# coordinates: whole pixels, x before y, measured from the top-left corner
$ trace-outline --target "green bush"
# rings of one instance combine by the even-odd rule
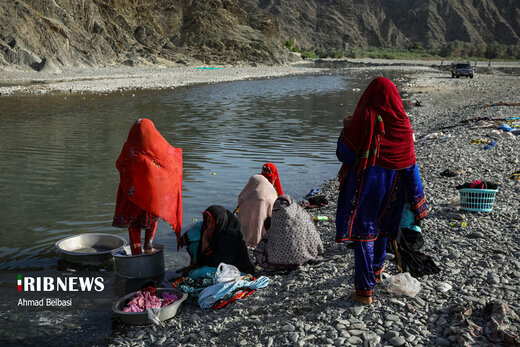
[[[303,58],[308,59],[314,59],[318,58],[318,57],[314,51],[303,51],[301,54]]]

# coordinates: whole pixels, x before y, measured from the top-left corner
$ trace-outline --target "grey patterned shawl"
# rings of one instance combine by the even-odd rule
[[[259,265],[263,267],[285,267],[289,268],[299,266],[311,260],[321,259],[320,255],[323,253],[323,245],[320,237],[311,216],[288,195],[282,195],[275,201],[272,213],[271,226],[262,239],[255,250],[254,254]]]

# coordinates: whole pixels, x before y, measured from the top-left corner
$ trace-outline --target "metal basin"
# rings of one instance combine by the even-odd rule
[[[124,278],[149,278],[161,276],[165,273],[164,254],[164,245],[158,244],[154,244],[155,252],[150,254],[131,255],[131,251],[129,246],[122,247],[126,254],[121,254],[121,252],[116,250],[113,253],[115,264],[115,270],[116,274]]]
[[[136,325],[144,325],[153,323],[148,316],[148,312],[125,312],[123,311],[126,306],[137,294],[137,291],[121,297],[112,307],[113,311],[124,323]],[[157,317],[160,322],[170,319],[175,316],[181,304],[188,296],[188,294],[174,288],[157,288],[156,295],[161,298],[163,292],[167,292],[171,294],[175,294],[180,299],[169,305],[160,308]]]
[[[126,240],[118,236],[107,234],[91,233],[93,234],[82,234],[68,237],[56,242],[55,246],[62,254],[65,259],[71,262],[78,263],[84,263],[95,264],[104,262],[113,259],[112,252],[123,247],[127,244]]]

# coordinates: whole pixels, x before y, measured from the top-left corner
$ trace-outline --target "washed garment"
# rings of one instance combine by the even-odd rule
[[[238,290],[245,288],[256,290],[267,286],[269,282],[268,278],[264,276],[259,277],[258,279],[254,279],[253,277],[248,275],[241,279],[236,281],[222,283],[211,286],[203,290],[199,295],[198,303],[201,308],[210,308],[218,301],[228,296]]]
[[[413,132],[408,118],[403,108],[402,101],[394,84],[386,78],[378,77],[371,82],[361,97],[351,120],[346,119],[337,144],[337,157],[343,164],[338,176],[340,183],[336,217],[336,241],[341,242],[349,240],[355,241],[354,247],[355,255],[355,283],[356,293],[361,296],[371,296],[375,278],[375,273],[380,271],[386,250],[387,237],[394,241],[398,233],[405,201],[410,202],[410,208],[416,219],[425,218],[427,211],[423,188],[416,162],[413,139]]]
[[[190,294],[188,298],[189,301],[193,301],[193,297],[195,297],[195,301],[197,296],[200,292],[206,288],[215,284],[214,276],[208,277],[204,276],[200,276],[195,279],[190,277],[181,277],[175,280],[172,284],[173,287],[178,289],[185,293]]]
[[[422,231],[420,226],[416,224],[416,218],[412,211],[411,212],[410,206],[408,202],[405,202],[403,209],[403,211],[400,224],[400,228],[403,229],[403,228],[412,230],[419,233]]]
[[[457,191],[458,190],[466,188],[477,189],[492,189],[494,190],[498,188],[498,185],[492,182],[479,180],[476,180],[470,183],[467,182],[461,185],[456,186]]]
[[[320,236],[310,215],[301,207],[288,195],[281,195],[275,202],[272,215],[270,228],[260,242],[254,252],[258,264],[263,267],[297,267],[311,260],[318,260],[324,249]]]
[[[179,242],[182,220],[182,150],[171,146],[157,130],[151,120],[143,118],[135,122],[130,130],[128,137],[116,162],[116,166],[120,174],[120,179],[113,222],[114,227],[135,227],[148,228],[155,218],[160,217],[169,223],[176,233]]]
[[[409,272],[411,276],[416,278],[428,275],[439,273],[440,269],[434,261],[432,257],[419,251],[424,242],[421,234],[409,229],[402,229],[397,239],[393,243],[394,253],[396,257],[397,267],[399,272]]]
[[[201,232],[201,241],[204,240],[204,234],[208,232],[209,245],[204,249],[202,249],[202,241],[199,245],[197,267],[205,266],[216,267],[221,263],[231,264],[235,266],[242,272],[248,274],[254,274],[256,270],[249,257],[249,254],[242,234],[239,220],[229,211],[222,206],[212,205],[203,212],[204,223]]]
[[[131,300],[123,310],[125,312],[142,312],[150,308],[160,308],[168,305],[180,299],[175,294],[171,294],[167,292],[163,292],[162,299],[156,296],[156,288],[152,287],[149,287],[137,292],[136,296]]]
[[[269,182],[274,186],[276,190],[278,195],[283,195],[283,191],[280,180],[279,176],[278,171],[275,165],[271,163],[267,163],[263,165],[261,174],[268,179]]]
[[[247,247],[252,247],[256,246],[266,231],[264,225],[265,219],[271,216],[272,208],[277,196],[276,190],[270,182],[263,175],[253,175],[247,184],[239,195],[238,200],[239,209],[238,216]]]
[[[520,337],[516,329],[518,319],[518,315],[503,302],[495,300],[487,303],[483,308],[477,308],[467,304],[452,308],[456,316],[456,320],[452,324],[452,331],[456,333],[458,345],[466,347],[481,346],[520,346]]]

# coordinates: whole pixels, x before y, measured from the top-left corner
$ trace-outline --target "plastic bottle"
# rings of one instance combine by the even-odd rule
[[[324,221],[328,220],[328,217],[327,216],[317,215],[319,216],[314,217],[314,221]]]

